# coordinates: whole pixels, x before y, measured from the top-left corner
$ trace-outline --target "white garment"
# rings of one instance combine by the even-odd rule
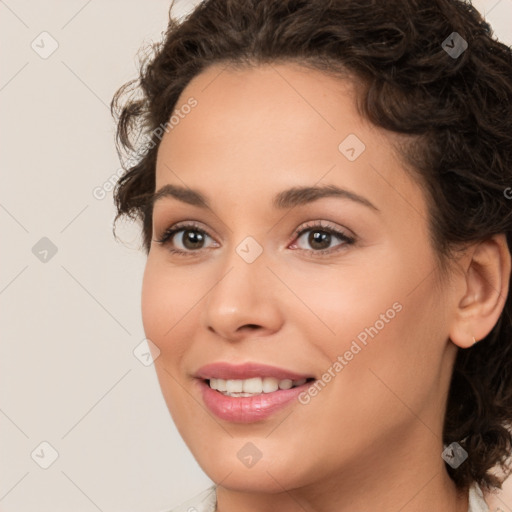
[[[489,507],[484,499],[482,490],[476,482],[473,482],[469,490],[469,505],[468,512],[489,512]]]
[[[196,496],[178,507],[171,510],[168,512],[215,512],[216,508],[216,486],[213,485]],[[470,487],[469,492],[469,505],[468,512],[489,512],[489,508],[483,497],[483,494],[481,489],[475,481]]]

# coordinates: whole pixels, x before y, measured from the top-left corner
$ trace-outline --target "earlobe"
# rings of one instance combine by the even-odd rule
[[[503,311],[509,290],[511,271],[511,256],[505,234],[497,234],[471,247],[469,261],[466,265],[466,270],[461,278],[465,279],[465,291],[463,295],[455,298],[458,302],[455,315],[450,330],[450,338],[454,344],[462,348],[468,348],[487,336],[494,327]]]

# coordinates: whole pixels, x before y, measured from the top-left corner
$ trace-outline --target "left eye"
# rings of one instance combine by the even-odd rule
[[[303,240],[307,242],[312,249],[301,247],[300,248],[309,252],[322,253],[329,252],[334,248],[330,245],[336,238],[342,242],[336,245],[338,246],[349,245],[353,243],[354,239],[332,228],[318,226],[300,230],[297,235],[297,241]]]

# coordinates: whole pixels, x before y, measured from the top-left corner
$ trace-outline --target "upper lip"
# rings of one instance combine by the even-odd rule
[[[279,380],[289,379],[292,380],[300,380],[309,378],[313,378],[311,375],[301,374],[285,369],[273,366],[252,362],[237,365],[225,362],[215,362],[203,366],[197,371],[195,377],[203,379],[210,379],[214,378],[221,379],[242,380],[255,377],[273,377]]]

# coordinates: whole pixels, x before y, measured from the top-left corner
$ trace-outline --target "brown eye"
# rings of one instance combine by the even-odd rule
[[[355,239],[346,235],[343,233],[334,229],[334,228],[317,225],[302,230],[297,233],[297,240],[294,245],[296,245],[301,249],[311,253],[321,254],[329,252],[334,252],[346,246],[354,243]],[[337,239],[342,242],[335,245],[330,245]],[[309,247],[301,247],[300,242],[302,238],[304,245],[309,245]]]
[[[205,237],[203,233],[195,229],[182,229],[183,234],[181,237],[181,242],[186,249],[192,250],[202,248],[202,244],[204,243]]]
[[[192,224],[176,226],[170,228],[162,235],[160,239],[155,240],[156,242],[169,247],[170,252],[183,255],[193,255],[200,252],[206,248],[205,245],[207,239],[213,239],[203,230]]]
[[[331,233],[319,230],[311,230],[308,238],[308,242],[312,248],[320,250],[329,248],[332,236]]]

